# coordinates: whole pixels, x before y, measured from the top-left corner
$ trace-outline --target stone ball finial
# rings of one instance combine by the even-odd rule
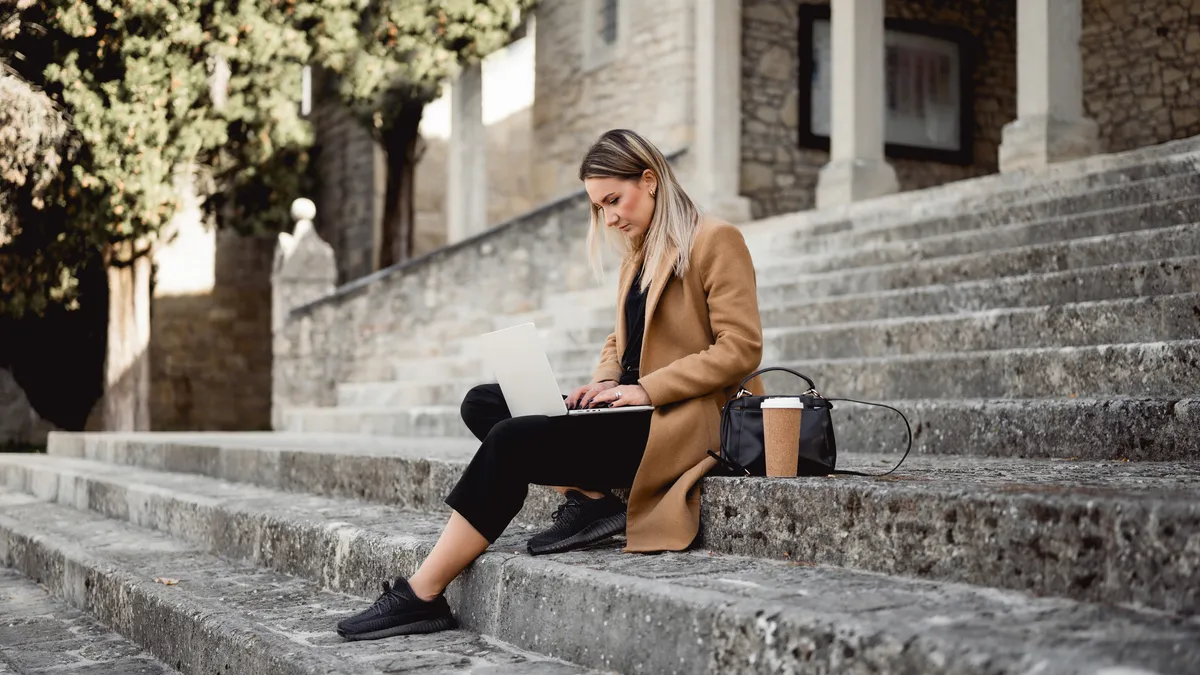
[[[295,221],[306,220],[310,221],[315,218],[316,210],[314,202],[306,198],[299,198],[293,201],[291,208],[291,216]]]

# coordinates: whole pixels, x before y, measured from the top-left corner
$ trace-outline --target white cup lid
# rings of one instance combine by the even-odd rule
[[[761,404],[761,408],[786,409],[800,409],[804,408],[803,402],[797,397],[777,397],[764,400]]]

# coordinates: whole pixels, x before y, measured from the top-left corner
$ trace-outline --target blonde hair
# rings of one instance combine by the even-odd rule
[[[687,271],[700,217],[699,210],[682,188],[662,153],[650,142],[635,132],[624,129],[614,129],[603,134],[588,150],[579,169],[580,181],[590,178],[616,178],[635,181],[641,179],[646,170],[651,170],[658,179],[653,216],[645,234],[634,242],[623,236],[614,237],[604,225],[600,207],[592,203],[587,243],[592,267],[599,276],[602,269],[601,234],[622,253],[625,259],[642,263],[641,291],[648,290],[654,280],[674,274],[682,277]]]

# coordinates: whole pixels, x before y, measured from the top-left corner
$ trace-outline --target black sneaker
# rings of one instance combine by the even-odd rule
[[[431,633],[455,628],[457,625],[443,594],[428,602],[417,597],[404,577],[398,577],[393,583],[383,582],[383,593],[369,609],[339,622],[337,626],[338,635],[348,640],[370,640],[406,634]]]
[[[626,505],[610,493],[599,499],[591,499],[576,490],[568,490],[565,501],[552,515],[554,523],[550,528],[534,536],[528,543],[528,552],[533,555],[561,552],[586,546],[623,532],[626,525]]]

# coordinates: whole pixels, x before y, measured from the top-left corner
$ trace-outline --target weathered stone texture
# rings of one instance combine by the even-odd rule
[[[336,383],[390,379],[394,360],[402,356],[438,356],[451,338],[475,335],[492,329],[494,315],[531,311],[542,306],[545,297],[560,291],[594,287],[595,280],[588,266],[584,244],[588,219],[587,198],[579,192],[520,217],[475,239],[442,250],[384,275],[341,288],[337,294],[293,313],[286,325],[274,335],[274,407],[336,404]],[[419,355],[399,351],[395,336],[406,336],[408,344],[421,344],[426,351]],[[482,284],[480,280],[504,280],[498,283]]]
[[[271,347],[271,264],[275,243],[275,237],[244,237],[231,232],[217,233],[213,289],[196,294],[155,295],[152,306],[150,354],[151,362],[151,424],[155,430],[235,430],[264,429],[270,427]]]
[[[48,433],[53,427],[41,418],[33,408],[26,395],[9,370],[0,367],[0,448],[7,444],[24,444],[29,443],[44,444]]]
[[[1081,38],[1084,78],[1084,101],[1086,113],[1098,123],[1102,145],[1109,151],[1119,151],[1200,134],[1200,90],[1192,82],[1200,62],[1200,3],[1190,0],[1089,0],[1083,3],[1083,28]]]
[[[533,188],[532,162],[533,158],[532,109],[527,108],[485,126],[488,201],[487,204],[487,225],[493,226],[530,210],[537,206]],[[417,171],[415,188],[416,228],[414,236],[414,257],[427,254],[447,244],[446,200],[449,144],[447,139],[430,136],[422,139],[424,145]],[[504,85],[485,79],[485,86],[490,84]]]
[[[577,171],[584,152],[604,131],[621,127],[635,129],[668,154],[689,144],[693,125],[693,8],[684,0],[665,0],[658,2],[621,2],[630,18],[621,25],[629,27],[612,61],[594,70],[585,70],[583,51],[583,10],[591,4],[574,0],[546,0],[537,8],[536,81],[533,113],[534,163],[534,195],[539,202],[578,189]]]
[[[826,2],[794,2],[782,0],[743,0],[742,125],[742,194],[750,198],[755,218],[813,208],[819,169],[829,160],[827,152],[799,147],[799,6]],[[974,72],[975,141],[973,166],[961,166],[931,161],[891,160],[903,191],[922,188],[995,171],[1002,126],[1016,115],[1015,0],[972,0],[968,3],[946,2],[905,2],[889,0],[886,6],[887,16],[965,29],[978,39]]]

